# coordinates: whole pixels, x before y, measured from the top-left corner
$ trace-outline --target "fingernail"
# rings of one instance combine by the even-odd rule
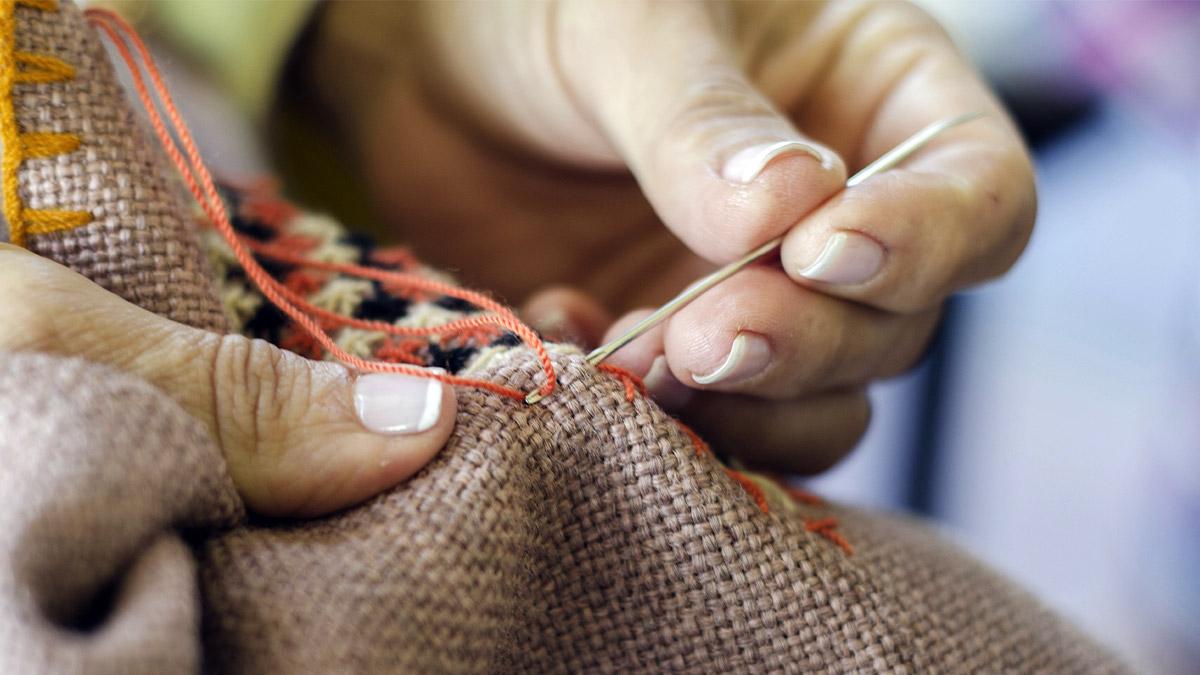
[[[643,381],[654,400],[665,409],[676,410],[686,405],[691,396],[692,390],[678,380],[670,370],[665,356],[661,355],[654,359],[651,367]]]
[[[814,262],[799,271],[799,275],[812,280],[830,284],[849,285],[861,284],[873,278],[883,266],[885,253],[881,245],[870,237],[850,232],[838,232],[829,239],[821,253]]]
[[[763,371],[771,361],[772,355],[770,346],[766,339],[757,335],[743,332],[737,335],[725,360],[717,369],[705,375],[692,374],[692,378],[697,384],[708,385],[717,383],[730,384],[747,379]]]
[[[827,169],[832,166],[832,161],[827,155],[815,146],[804,142],[791,140],[754,145],[737,152],[727,159],[721,171],[721,176],[727,180],[744,184],[750,184],[771,161],[783,155],[800,153],[807,154],[820,162],[822,167]]]
[[[408,434],[421,432],[430,429],[438,421],[443,396],[442,383],[436,379],[389,373],[372,373],[359,376],[355,384],[354,400],[356,411],[363,425],[370,431],[386,434]]]

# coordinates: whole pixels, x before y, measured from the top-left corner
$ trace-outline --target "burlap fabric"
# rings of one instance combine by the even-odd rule
[[[247,520],[216,448],[200,426],[159,390],[101,366],[31,354],[0,354],[0,673],[41,673],[646,672],[1121,672],[1120,663],[1028,596],[913,521],[820,503],[794,503],[772,492],[765,513],[710,455],[701,455],[673,421],[643,396],[628,397],[622,383],[587,366],[578,354],[557,353],[561,390],[536,407],[478,390],[460,389],[457,427],[443,452],[415,478],[352,510],[308,523]],[[494,348],[477,375],[528,390],[540,375],[537,364],[523,347]],[[82,257],[93,243],[119,262],[147,253],[136,238],[97,231],[75,243]],[[811,525],[834,516],[852,555]],[[80,41],[84,32],[73,10],[65,9],[61,39]],[[126,296],[139,301],[164,297],[133,285]]]
[[[6,79],[5,94],[20,134],[49,134],[66,143],[48,157],[28,150],[20,153],[18,204],[5,203],[5,220],[19,220],[0,228],[12,240],[14,227],[29,231],[23,244],[31,250],[69,266],[126,299],[175,320],[199,327],[221,330],[227,325],[215,297],[179,190],[165,161],[128,103],[98,38],[86,27],[76,5],[49,0],[7,1],[3,3],[6,39],[0,53],[6,73],[16,74],[16,82]],[[34,211],[58,211],[88,219],[82,226],[37,235]],[[22,149],[21,136],[5,138],[5,158]]]

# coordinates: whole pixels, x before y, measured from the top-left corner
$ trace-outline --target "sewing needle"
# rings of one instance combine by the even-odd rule
[[[711,288],[774,251],[780,246],[783,240],[782,236],[764,243],[737,260],[728,264],[691,284],[675,297],[639,322],[622,335],[590,352],[585,359],[594,366],[648,331]],[[847,180],[845,188],[851,188],[880,173],[894,167],[945,131],[984,116],[982,112],[972,112],[932,123],[914,134],[862,169]],[[526,395],[526,404],[533,404],[545,398],[538,389]]]

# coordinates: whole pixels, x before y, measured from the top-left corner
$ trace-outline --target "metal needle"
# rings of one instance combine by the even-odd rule
[[[765,243],[738,259],[694,282],[676,296],[620,336],[590,352],[586,358],[587,362],[594,366],[651,329],[711,288],[774,251],[780,246],[783,240],[782,236]],[[847,188],[853,187],[872,177],[897,165],[945,131],[984,116],[982,112],[972,112],[932,123],[902,142],[849,178],[846,183]],[[538,391],[532,391],[525,399],[526,403],[533,404],[545,397]]]

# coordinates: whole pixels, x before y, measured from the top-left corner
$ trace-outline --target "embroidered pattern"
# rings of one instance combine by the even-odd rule
[[[218,187],[212,179],[153,62],[136,33],[117,14],[94,8],[86,13],[91,24],[107,34],[128,65],[136,89],[158,137],[206,216],[201,225],[212,228],[208,241],[229,321],[244,335],[261,338],[311,358],[333,358],[361,371],[400,372],[483,389],[523,402],[525,393],[497,383],[462,376],[471,361],[524,342],[536,352],[547,377],[539,391],[548,395],[556,385],[555,370],[543,341],[507,308],[483,294],[463,289],[421,267],[405,249],[376,249],[369,238],[348,233],[330,219],[303,213],[276,195],[270,183],[246,188]],[[723,465],[722,471],[741,488],[765,514],[771,505],[761,480]],[[629,403],[648,393],[644,382],[630,371],[603,364],[597,369],[621,380]],[[838,532],[836,519],[804,520],[805,529],[829,540],[851,554],[850,546]],[[678,419],[676,424],[700,457],[712,454],[707,443]],[[70,141],[42,134],[29,140],[38,149],[70,147]],[[140,68],[145,68],[178,140],[173,138],[147,87]],[[446,374],[427,369],[440,366]]]
[[[796,503],[812,507],[822,507],[826,504],[820,497],[799,489],[783,485],[768,477],[723,466],[724,473],[742,488],[763,513],[769,513],[771,500],[768,495],[776,496],[774,502],[783,505],[788,512],[796,510]],[[838,530],[838,520],[834,517],[802,518],[805,530],[824,538],[840,548],[848,556],[853,555],[853,547]],[[644,396],[648,395],[644,381],[628,370],[608,364],[601,364],[596,368],[619,379],[624,384],[626,401],[632,403],[639,393]],[[689,440],[695,449],[697,457],[712,454],[708,445],[693,429],[676,418],[676,425]]]
[[[26,159],[51,157],[77,151],[82,143],[78,135],[39,131],[23,131],[17,116],[14,99],[17,85],[44,84],[67,81],[75,77],[75,68],[62,60],[48,55],[21,52],[16,49],[15,14],[19,7],[35,11],[58,12],[57,0],[3,0],[0,4],[0,139],[3,143],[3,154],[0,164],[5,216],[9,226],[9,241],[23,247],[27,236],[50,233],[75,228],[92,221],[91,213],[84,211],[27,208],[21,200],[19,176],[20,167]]]

